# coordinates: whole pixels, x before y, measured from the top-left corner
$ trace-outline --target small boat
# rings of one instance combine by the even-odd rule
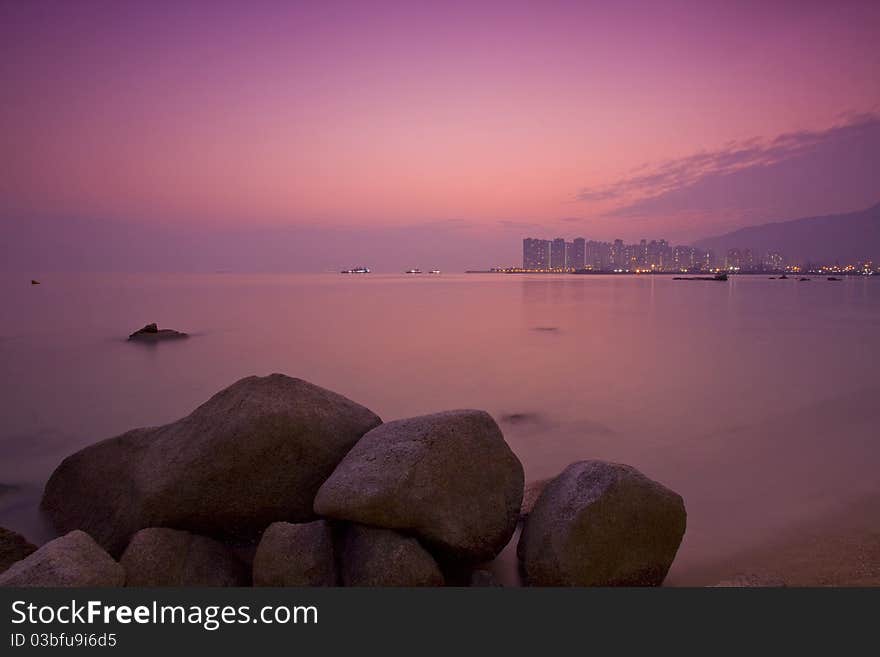
[[[812,279],[806,277],[802,277],[798,279],[801,282],[808,282]]]
[[[700,281],[727,281],[729,276],[725,273],[720,273],[710,277],[709,276],[695,277],[674,277],[673,280]]]
[[[439,270],[433,269],[435,270],[430,270],[429,274],[436,274],[434,275],[441,274],[441,271]]]
[[[788,279],[787,275],[783,274],[784,275],[779,276],[779,280],[786,280]]]
[[[421,269],[415,268],[414,269],[410,269],[405,272],[407,274],[420,274],[422,273]]]
[[[341,270],[341,274],[368,274],[371,270],[366,267],[360,266],[351,269],[345,270]]]
[[[41,282],[35,279],[32,279],[31,281],[31,285],[39,285],[40,283]]]
[[[840,281],[841,279],[837,277],[832,277],[834,276],[826,278],[829,281]]]

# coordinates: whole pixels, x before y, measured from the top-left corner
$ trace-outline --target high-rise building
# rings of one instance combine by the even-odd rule
[[[611,256],[612,264],[617,268],[623,268],[625,263],[624,242],[620,239],[616,239],[611,248]]]
[[[728,269],[741,269],[743,265],[743,259],[741,251],[735,247],[728,250],[725,264]]]
[[[685,246],[677,246],[673,249],[672,264],[669,268],[679,271],[688,271],[696,267],[695,254],[695,250],[693,247]]]
[[[568,265],[571,268],[576,269],[584,269],[586,262],[586,242],[584,238],[578,237],[572,241],[571,256]]]
[[[784,269],[785,263],[783,255],[778,252],[768,252],[764,259],[764,268],[771,271],[779,271]]]
[[[695,248],[695,261],[697,268],[703,271],[708,271],[712,269],[716,266],[716,260],[714,251],[710,250],[703,251]]]
[[[595,271],[602,271],[607,269],[608,259],[602,257],[604,243],[591,240],[586,243],[585,268]]]
[[[550,253],[550,268],[559,270],[563,270],[567,267],[566,260],[566,243],[564,238],[555,238],[551,244]]]
[[[531,238],[527,238],[523,240],[523,269],[538,270],[548,269],[550,265],[550,242],[546,240]]]

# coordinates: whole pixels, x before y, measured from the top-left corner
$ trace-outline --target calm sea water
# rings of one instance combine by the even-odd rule
[[[684,495],[689,514],[688,532],[671,576],[697,564],[726,557],[765,540],[785,526],[833,509],[878,488],[880,393],[880,280],[854,279],[833,283],[818,278],[808,283],[743,276],[726,283],[673,281],[670,277],[470,275],[55,275],[46,275],[38,287],[19,277],[0,278],[3,321],[0,325],[0,484],[0,523],[39,540],[47,536],[36,509],[43,483],[61,459],[80,447],[138,426],[162,424],[183,416],[220,389],[246,375],[282,372],[333,389],[373,409],[387,420],[451,408],[476,407],[491,412],[526,467],[527,480],[550,477],[574,459],[599,458],[629,463]],[[125,342],[130,332],[151,321],[192,333],[190,340],[151,345]]]

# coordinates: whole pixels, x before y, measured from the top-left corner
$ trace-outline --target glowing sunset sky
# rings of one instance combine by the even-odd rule
[[[404,248],[412,239],[431,239],[439,261],[459,265],[463,235],[475,245],[497,244],[495,259],[514,262],[522,235],[693,239],[752,223],[858,209],[880,200],[880,2],[504,2],[0,2],[0,94],[0,215],[8,242],[45,243],[86,221],[119,248],[124,241],[114,230],[150,230],[157,241],[223,234],[232,244],[265,231],[290,236],[292,253],[309,251],[311,268],[356,264],[356,244]],[[342,252],[321,251],[328,235],[340,237]]]

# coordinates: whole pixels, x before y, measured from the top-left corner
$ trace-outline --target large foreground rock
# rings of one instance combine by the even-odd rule
[[[672,563],[685,531],[686,513],[682,498],[676,493],[649,479],[632,467],[599,461],[586,461],[572,464],[546,486],[525,522],[518,546],[525,582],[530,586],[656,586],[662,583]]]
[[[350,526],[345,535],[342,553],[342,581],[345,586],[372,587],[398,587],[443,586],[444,579],[438,564],[415,538],[404,536],[394,531],[354,524]]]
[[[499,427],[486,412],[474,410],[457,410],[390,422],[373,429],[356,444],[320,489],[315,500],[315,510],[320,515],[414,534],[444,559],[483,561],[493,558],[507,543],[515,530],[523,492],[524,469],[504,440]]]
[[[264,532],[257,549],[253,564],[253,582],[255,586],[280,586],[297,587],[334,586],[338,583],[334,555],[333,531],[328,522],[323,520],[297,524],[283,522],[272,523]]]
[[[13,564],[23,559],[35,551],[38,548],[32,544],[19,534],[5,528],[0,527],[0,572],[3,572]]]
[[[212,539],[184,531],[165,528],[148,528],[136,532],[119,561],[126,571],[126,585],[134,587],[184,587],[188,586],[199,587],[245,586],[250,582],[245,568],[226,546]]]
[[[125,581],[125,573],[122,566],[118,563],[87,534],[81,531],[73,531],[44,545],[24,559],[14,564],[0,575],[0,586],[15,587],[111,587],[122,586]]]
[[[86,448],[65,459],[48,481],[41,505],[60,532],[83,528],[113,554],[121,553],[133,532],[146,527],[173,527],[201,534],[240,537],[255,534],[276,520],[307,521],[314,518],[312,507],[316,491],[359,438],[382,421],[374,413],[342,396],[298,379],[275,374],[265,377],[247,377],[220,392],[183,419],[161,427],[137,429]]]

